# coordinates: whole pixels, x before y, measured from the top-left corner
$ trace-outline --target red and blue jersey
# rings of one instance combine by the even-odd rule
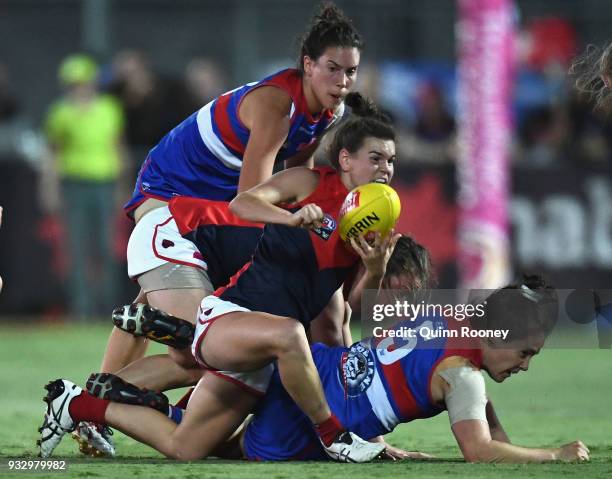
[[[315,230],[309,230],[277,224],[267,224],[251,261],[232,281],[227,287],[214,293],[221,298],[253,311],[260,311],[296,319],[306,325],[322,311],[335,291],[339,288],[360,259],[350,246],[343,242],[337,229],[337,222],[341,206],[348,192],[335,169],[327,167],[313,169],[320,176],[317,188],[310,196],[298,203],[283,206],[290,211],[294,211],[306,204],[313,203],[319,206],[325,214],[323,226]]]
[[[207,263],[207,273],[214,288],[219,288],[228,284],[230,280],[251,258],[263,231],[263,224],[249,222],[241,219],[229,211],[229,203],[188,197],[175,197],[169,201],[168,205],[181,235],[195,244],[199,251],[200,259]]]
[[[336,111],[326,110],[315,117],[309,112],[303,90],[301,73],[294,69],[287,69],[269,76],[258,82],[250,83],[222,95],[194,113],[168,133],[150,152],[140,170],[132,197],[125,207],[128,214],[148,197],[166,200],[176,196],[183,196],[228,201],[235,197],[243,158],[250,132],[240,121],[238,113],[241,102],[248,93],[261,86],[274,86],[284,91],[291,97],[292,103],[289,114],[290,122],[289,132],[285,142],[277,154],[276,163],[292,157],[319,139],[324,133],[343,113],[343,105]]]
[[[466,344],[465,339],[447,338],[437,338],[426,340],[418,336],[414,338],[386,338],[381,340],[372,338],[356,343],[349,348],[338,347],[332,348],[319,344],[312,345],[312,354],[323,385],[326,398],[332,411],[346,428],[367,440],[391,432],[398,424],[436,415],[445,410],[431,399],[430,384],[433,373],[440,362],[449,356],[459,356],[467,358],[477,367],[482,367],[482,352],[472,344]],[[304,460],[327,459],[310,421],[291,399],[284,389],[277,371],[266,394],[259,404],[254,417],[245,431],[244,442],[245,453],[250,460]],[[425,326],[435,330],[439,327],[446,327],[444,319],[427,319],[432,325],[422,321],[420,327]],[[414,328],[416,324],[408,322],[400,325]]]

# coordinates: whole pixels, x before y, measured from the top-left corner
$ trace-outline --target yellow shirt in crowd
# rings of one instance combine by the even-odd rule
[[[111,181],[116,179],[120,173],[121,163],[119,144],[120,137],[124,126],[124,120],[121,106],[115,98],[107,95],[99,95],[86,105],[81,105],[64,100],[60,100],[51,106],[45,124],[45,130],[49,141],[57,148],[58,169],[61,176],[65,178],[94,181]]]

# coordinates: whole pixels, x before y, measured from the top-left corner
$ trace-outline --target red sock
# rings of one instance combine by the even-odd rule
[[[332,413],[330,417],[324,421],[318,424],[315,424],[315,429],[320,438],[325,446],[330,446],[336,438],[341,432],[345,431],[345,429],[340,422],[336,416]]]
[[[91,421],[100,424],[105,424],[105,412],[110,402],[110,401],[97,398],[84,391],[80,395],[74,398],[69,405],[69,411],[71,416],[76,422],[83,421]]]

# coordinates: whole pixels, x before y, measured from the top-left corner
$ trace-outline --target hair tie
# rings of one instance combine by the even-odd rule
[[[542,294],[535,291],[528,287],[527,285],[523,284],[520,289],[521,291],[521,295],[527,299],[533,302],[538,303],[543,299],[543,295]]]

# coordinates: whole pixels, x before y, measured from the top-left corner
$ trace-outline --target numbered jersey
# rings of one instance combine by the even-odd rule
[[[343,114],[343,105],[336,111],[327,110],[315,117],[309,112],[303,90],[301,73],[294,69],[287,69],[269,76],[258,82],[250,83],[222,95],[197,111],[172,130],[151,150],[138,175],[137,182],[131,200],[124,206],[128,214],[148,197],[167,199],[176,196],[184,196],[214,200],[229,201],[236,195],[242,161],[250,133],[240,120],[238,114],[242,99],[251,91],[262,86],[272,86],[282,89],[291,97],[292,105],[289,114],[290,122],[289,133],[276,158],[276,163],[292,157],[315,142]]]
[[[306,325],[320,313],[359,261],[359,256],[341,240],[337,226],[337,221],[340,208],[348,192],[335,169],[327,167],[313,169],[320,176],[317,188],[309,197],[298,203],[286,206],[288,210],[294,211],[306,204],[313,203],[319,206],[325,214],[323,225],[315,230],[309,230],[277,224],[267,224],[251,262],[232,280],[228,287],[215,293],[222,299],[239,305],[252,311],[260,311],[296,319]]]
[[[330,408],[346,428],[365,439],[369,439],[389,432],[402,423],[439,414],[444,410],[432,402],[430,394],[431,375],[441,360],[450,356],[460,356],[468,358],[477,367],[481,366],[482,359],[480,349],[466,349],[467,342],[444,338],[425,340],[417,337],[404,339],[396,338],[376,339],[372,338],[356,343],[349,348],[330,348],[321,344],[312,345],[312,352]],[[293,402],[283,388],[277,371],[271,384],[245,434],[244,446],[248,458],[257,460],[322,459],[326,458],[310,421]],[[398,325],[398,327],[425,327],[434,330],[446,324],[442,319],[425,320],[416,326],[412,323]]]

